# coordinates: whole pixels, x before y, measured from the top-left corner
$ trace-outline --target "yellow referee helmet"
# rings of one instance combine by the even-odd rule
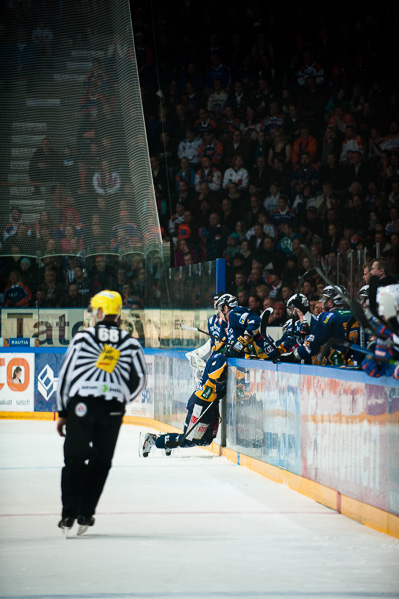
[[[92,297],[90,302],[90,306],[93,311],[97,311],[100,307],[102,309],[104,316],[113,315],[120,315],[122,308],[122,297],[118,292],[109,290],[103,290]]]

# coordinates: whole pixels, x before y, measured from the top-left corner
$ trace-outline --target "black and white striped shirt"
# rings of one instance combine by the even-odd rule
[[[75,335],[67,351],[60,371],[58,385],[56,402],[58,411],[65,411],[69,400],[76,396],[82,397],[93,396],[107,400],[116,399],[122,403],[131,402],[146,386],[147,380],[144,353],[138,341],[130,336],[126,331],[119,329],[113,322],[102,322]]]

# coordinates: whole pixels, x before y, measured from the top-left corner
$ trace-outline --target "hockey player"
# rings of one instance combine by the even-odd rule
[[[220,313],[216,306],[218,299],[224,294],[216,294],[213,299],[215,314],[209,317],[208,322],[209,339],[200,347],[192,351],[185,354],[186,358],[190,361],[191,366],[197,370],[197,379],[200,379],[206,366],[206,362],[214,352],[220,350],[223,346],[221,345],[221,341],[224,337],[225,339],[227,323]]]
[[[78,534],[83,534],[94,522],[94,513],[108,475],[125,409],[125,404],[133,400],[146,386],[146,371],[144,355],[139,342],[119,327],[122,302],[120,294],[114,291],[105,290],[95,295],[91,300],[89,308],[94,325],[75,335],[65,356],[60,372],[56,399],[58,412],[57,431],[60,436],[65,437],[64,450],[65,465],[62,471],[61,487],[62,493],[62,517],[58,525],[67,536],[76,519],[79,525]]]
[[[283,327],[284,331],[283,335],[276,343],[278,351],[282,354],[291,352],[304,343],[305,338],[309,335],[316,325],[317,319],[310,311],[309,299],[303,294],[297,293],[290,297],[287,303],[287,307],[291,312],[291,319],[288,320],[285,327]],[[311,356],[307,356],[304,360],[307,363],[312,363]]]
[[[291,354],[292,361],[308,360],[310,357],[317,356],[321,348],[332,338],[358,343],[359,335],[359,326],[357,322],[350,311],[346,309],[343,297],[346,293],[345,289],[341,286],[341,293],[333,285],[328,285],[323,289],[321,300],[324,304],[324,311],[319,315],[316,323],[310,334],[305,340],[303,344],[294,350]],[[330,352],[326,359],[327,365],[343,365],[345,361],[345,357],[338,345],[332,344]]]
[[[378,312],[381,322],[377,330],[378,334],[386,340],[378,338],[376,343],[375,352],[375,357],[367,356],[361,364],[361,368],[370,376],[374,377],[389,376],[399,380],[399,284],[392,284],[379,289],[376,297]]]
[[[203,374],[196,389],[190,398],[186,406],[187,412],[183,434],[171,433],[157,436],[153,433],[146,433],[142,448],[142,456],[147,457],[154,446],[165,451],[169,456],[171,452],[169,443],[178,443],[183,448],[198,446],[205,446],[211,444],[217,434],[220,419],[219,410],[219,402],[224,396],[226,392],[227,376],[227,363],[225,355],[220,353],[214,353],[207,361]],[[183,438],[188,430],[193,427],[197,422],[198,424],[187,437]]]

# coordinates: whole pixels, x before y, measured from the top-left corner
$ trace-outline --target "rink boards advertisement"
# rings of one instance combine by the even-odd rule
[[[32,346],[54,348],[66,348],[75,334],[90,324],[87,311],[81,308],[25,308],[21,309],[11,308],[1,308],[0,313],[0,346],[7,346],[7,338],[19,339],[21,344],[26,344]],[[210,314],[208,310],[156,309],[123,309],[121,317],[121,328],[125,329],[145,347],[170,349],[181,348],[192,349],[202,344],[207,338],[197,330],[182,329],[181,324],[198,329],[207,330],[207,320]]]
[[[217,440],[219,444],[222,427],[225,434],[227,448],[319,483],[344,495],[399,516],[399,382],[392,379],[371,379],[361,372],[350,372],[337,369],[281,364],[275,365],[267,362],[229,359],[225,416]],[[59,372],[65,350],[56,348],[51,351],[38,347],[26,347],[25,351],[16,347],[2,348],[0,355],[0,412],[52,412],[56,410],[55,401]],[[182,351],[145,350],[148,378],[148,388],[127,407],[127,414],[150,418],[183,429],[186,414],[186,404],[197,384],[196,373]]]
[[[0,352],[0,412],[56,412],[56,393],[58,385],[59,373],[66,350],[48,351],[38,348],[35,353],[18,353],[18,350]],[[126,414],[133,416],[140,416],[148,418],[154,418],[154,355],[146,355],[147,377],[147,388],[126,406]]]
[[[227,419],[226,432],[228,448],[307,478],[355,499],[399,516],[399,383],[393,380],[374,380],[359,372],[345,372],[329,369],[329,377],[325,369],[284,364],[276,365],[251,362],[251,368],[246,368],[244,360],[232,360],[229,370],[227,401]]]

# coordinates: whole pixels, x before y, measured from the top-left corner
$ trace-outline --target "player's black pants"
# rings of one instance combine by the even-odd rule
[[[123,404],[116,400],[107,401],[100,397],[72,398],[68,405],[64,457],[65,465],[62,471],[61,487],[62,493],[62,517],[90,516],[94,514],[112,464],[112,460],[125,408]]]

